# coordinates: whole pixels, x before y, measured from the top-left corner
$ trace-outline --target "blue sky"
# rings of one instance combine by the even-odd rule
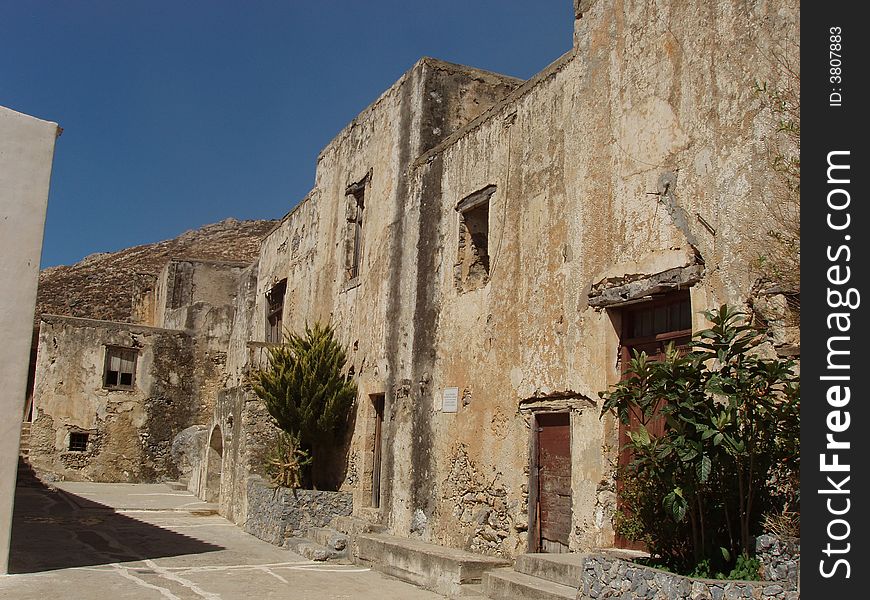
[[[267,1],[0,0],[0,105],[58,123],[65,129],[56,146],[42,260],[43,267],[76,262],[87,255],[170,238],[187,230],[230,217],[241,219],[281,218],[313,185],[316,154],[338,131],[424,54],[527,79],[571,47],[572,0],[358,1],[343,0]]]

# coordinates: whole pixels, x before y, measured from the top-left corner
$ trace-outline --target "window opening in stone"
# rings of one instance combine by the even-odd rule
[[[89,434],[80,432],[71,432],[69,438],[69,451],[80,452],[86,451],[88,442]]]
[[[347,196],[347,249],[346,263],[347,279],[351,280],[359,277],[362,251],[363,233],[363,218],[365,206],[365,184],[350,187]]]
[[[461,201],[456,208],[459,214],[459,234],[458,255],[455,270],[455,277],[457,288],[461,291],[467,291],[477,289],[484,286],[488,282],[490,271],[489,240],[489,201],[497,186],[491,185],[469,196]]]
[[[109,388],[132,389],[134,386],[137,351],[133,349],[110,346],[106,348],[106,357],[104,375],[104,387]]]
[[[284,300],[287,284],[286,278],[271,288],[266,295],[266,342],[273,343],[280,343],[282,339],[283,317]]]

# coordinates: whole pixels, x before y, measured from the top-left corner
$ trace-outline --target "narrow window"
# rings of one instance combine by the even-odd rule
[[[106,388],[121,389],[133,389],[134,385],[137,354],[137,350],[129,348],[106,346],[106,355],[103,386]]]
[[[285,278],[271,288],[266,295],[266,342],[273,343],[280,343],[282,339],[284,298],[286,292],[287,282]]]
[[[484,286],[489,281],[490,267],[489,244],[489,200],[497,188],[493,184],[461,200],[455,208],[459,214],[459,237],[457,262],[455,266],[454,277],[457,288],[461,291],[473,290]]]
[[[71,432],[69,438],[69,451],[76,452],[83,452],[87,450],[89,434],[82,432]]]
[[[346,271],[348,280],[353,280],[359,276],[362,250],[363,226],[363,218],[365,206],[365,184],[351,186],[347,195],[347,204]]]

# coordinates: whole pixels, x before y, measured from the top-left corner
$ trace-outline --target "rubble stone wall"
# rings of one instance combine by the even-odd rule
[[[351,515],[353,507],[353,497],[351,493],[344,492],[309,490],[295,490],[273,487],[261,478],[252,475],[247,482],[248,511],[244,527],[245,531],[261,539],[280,546],[290,537],[305,537],[309,528],[328,526],[334,517]]]
[[[201,420],[192,360],[194,343],[190,336],[182,332],[124,324],[67,317],[42,316],[36,374],[30,460],[35,467],[52,472],[66,479],[105,482],[142,482],[173,478],[177,475],[171,455],[172,440],[180,431]],[[107,346],[134,349],[137,354],[133,389],[114,389],[103,386]],[[70,433],[88,433],[88,443],[85,451],[69,451]]]

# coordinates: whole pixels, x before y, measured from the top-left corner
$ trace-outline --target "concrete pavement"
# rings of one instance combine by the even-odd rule
[[[436,600],[443,597],[355,565],[313,563],[294,553],[260,541],[214,513],[214,507],[198,500],[194,495],[161,485],[58,483],[56,491],[21,476],[17,490],[10,559],[10,575],[0,577],[0,598],[22,600],[114,598],[120,600],[166,600],[321,599]]]

